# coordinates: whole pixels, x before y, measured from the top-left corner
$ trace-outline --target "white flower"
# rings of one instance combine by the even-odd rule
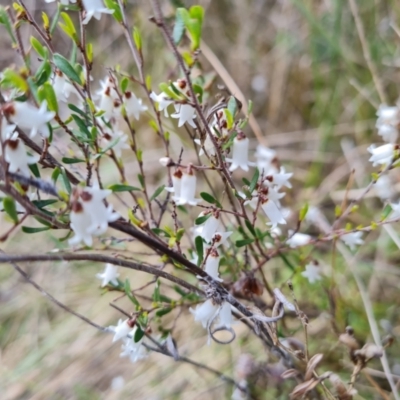
[[[6,141],[5,146],[5,161],[9,163],[8,170],[12,173],[19,173],[27,177],[31,176],[28,164],[34,164],[39,160],[39,156],[29,156],[27,153],[26,148],[22,140],[18,139],[18,135],[16,132],[11,138]]]
[[[197,180],[191,168],[187,168],[189,169],[185,172],[184,172],[181,179],[181,183],[179,199],[177,201],[177,205],[183,205],[188,204],[193,206],[197,205],[200,200],[195,198]]]
[[[370,145],[367,150],[371,153],[371,158],[370,156],[369,161],[373,163],[373,167],[374,166],[381,164],[388,164],[392,162],[394,155],[395,148],[393,144],[389,143],[381,146],[377,147],[374,145]]]
[[[286,173],[285,169],[282,165],[279,172],[272,173],[265,182],[266,185],[270,187],[270,186],[275,185],[279,188],[283,186],[288,187],[286,188],[291,188],[292,186],[289,180],[292,177],[293,173]]]
[[[381,175],[375,183],[374,188],[374,192],[382,201],[386,200],[390,198],[395,194],[395,190],[392,188],[394,187],[389,176],[387,175]]]
[[[286,224],[286,222],[282,213],[282,212],[275,203],[275,202],[269,199],[263,199],[261,202],[261,207],[269,219],[271,224],[273,228],[277,226],[279,224]]]
[[[301,273],[301,275],[308,279],[309,283],[313,284],[317,281],[322,279],[321,275],[320,274],[320,268],[319,268],[317,263],[313,262],[310,263],[305,266],[306,270]]]
[[[194,128],[196,128],[196,126],[194,122],[194,118],[196,117],[195,110],[191,105],[185,104],[176,104],[175,107],[176,112],[170,115],[172,116],[170,117],[179,119],[178,123],[178,127],[180,127],[187,123]]]
[[[231,327],[233,322],[232,311],[230,303],[229,303],[225,301],[220,308],[219,313],[219,322],[218,327],[232,328]]]
[[[166,189],[167,191],[175,194],[173,198],[173,200],[177,201],[180,199],[182,183],[182,178],[183,174],[181,170],[179,168],[172,176],[172,182],[173,186],[171,187],[165,187],[165,191]]]
[[[125,338],[121,347],[122,351],[120,354],[120,357],[129,357],[130,361],[133,363],[135,363],[140,360],[147,357],[147,353],[146,348],[143,346],[142,341],[143,343],[143,338],[139,340],[139,341],[135,343],[133,339],[129,338]],[[136,329],[136,325],[134,329],[132,332],[132,337],[134,337],[135,332],[137,328]]]
[[[380,105],[380,106],[376,114],[378,117],[376,124],[376,128],[378,129],[378,133],[384,141],[392,143],[396,142],[398,134],[398,126],[400,122],[400,112],[397,106],[390,107],[385,105]]]
[[[202,147],[200,148],[199,152],[199,156],[201,156],[205,154],[206,151],[209,156],[215,156],[216,153],[214,145],[209,135],[207,134],[205,139],[203,145],[200,139],[194,139],[195,143]]]
[[[126,337],[132,330],[132,326],[128,319],[122,321],[122,319],[119,319],[117,326],[109,326],[108,329],[115,334],[112,341],[113,343],[117,341]]]
[[[201,322],[203,327],[207,328],[210,322],[216,315],[219,310],[219,306],[215,304],[214,304],[212,299],[207,299],[203,304],[199,305],[197,305],[195,310],[191,309],[190,307],[190,312],[194,315],[195,321],[199,321]]]
[[[101,147],[104,148],[110,147],[114,152],[116,157],[120,158],[122,154],[122,150],[126,149],[130,149],[129,140],[127,135],[123,132],[118,130],[113,132],[110,130],[104,133],[101,138]]]
[[[108,222],[114,222],[120,217],[118,213],[114,212],[111,204],[106,207],[103,200],[107,196],[113,191],[101,189],[97,185],[92,187],[87,187],[81,192],[81,197],[84,210],[91,218],[91,224],[87,227],[87,231],[95,236],[103,234],[108,229]]]
[[[125,107],[128,117],[134,116],[133,117],[137,120],[139,120],[140,114],[144,112],[148,109],[148,107],[142,104],[142,99],[136,97],[134,93],[127,91],[124,95],[124,101]]]
[[[361,238],[363,234],[364,233],[359,231],[357,232],[351,232],[341,235],[341,239],[346,245],[350,247],[351,250],[354,250],[356,247],[356,245],[362,245],[365,241]]]
[[[113,93],[115,90],[110,86],[106,86],[100,93],[100,100],[98,108],[104,112],[103,116],[107,119],[109,119],[113,116],[116,111],[116,109],[120,107],[120,103],[118,97],[117,99]]]
[[[249,166],[255,166],[254,163],[248,161],[248,156],[249,140],[243,133],[239,133],[235,138],[233,142],[232,159],[228,158],[227,159],[228,162],[231,162],[230,171],[235,171],[238,167],[245,171],[249,171]]]
[[[213,235],[212,239],[213,247],[216,248],[227,243],[228,239],[231,235],[234,232],[229,231],[227,232],[218,232]]]
[[[3,143],[12,137],[16,127],[16,125],[12,124],[8,124],[8,123],[5,118],[2,118],[1,121],[1,133],[0,138]],[[1,153],[1,145],[0,147],[0,155]]]
[[[257,166],[260,171],[265,175],[263,176],[271,175],[278,172],[278,171],[274,163],[276,159],[276,151],[262,145],[258,145],[256,151]]]
[[[98,20],[100,20],[102,12],[103,13],[107,14],[111,14],[115,11],[109,9],[105,7],[102,1],[103,0],[82,0],[83,5],[86,11],[86,15],[83,21],[82,22],[83,24],[87,24],[91,19],[93,17]]]
[[[165,167],[169,166],[174,165],[174,164],[173,160],[169,157],[162,157],[159,159],[159,163],[163,166]]]
[[[291,237],[285,242],[292,248],[294,248],[308,244],[312,238],[310,235],[305,234],[298,232],[293,234],[293,230],[289,230],[288,235]]]
[[[12,122],[22,129],[30,129],[30,137],[33,138],[38,132],[42,134],[43,137],[47,138],[51,134],[47,124],[54,118],[55,112],[47,111],[47,102],[43,101],[39,109],[32,105],[26,102],[21,102],[15,101],[7,104],[3,109],[4,113],[9,117]]]
[[[70,226],[76,235],[69,240],[69,245],[72,246],[77,245],[83,241],[87,246],[91,246],[93,242],[92,233],[88,232],[88,228],[91,223],[91,216],[85,212],[82,203],[79,201],[75,201],[72,205],[72,209],[70,215]]]
[[[392,211],[390,215],[391,219],[396,219],[400,217],[400,202],[397,204],[391,203],[390,205],[392,209]]]
[[[210,242],[212,240],[213,236],[216,232],[221,230],[220,229],[221,225],[219,217],[219,213],[212,213],[204,223],[201,231],[200,235],[206,242]]]
[[[116,271],[118,271],[118,267],[111,264],[107,263],[104,271],[105,272],[96,274],[96,278],[101,279],[102,281],[101,287],[104,287],[111,283],[116,286],[118,285],[118,281],[117,279],[120,274]]]
[[[167,109],[169,105],[173,103],[173,101],[169,99],[167,95],[163,92],[162,92],[158,95],[157,96],[155,92],[151,92],[150,97],[154,102],[158,103],[158,110],[161,111],[165,110],[164,111],[165,118],[169,116],[168,111]]]
[[[223,281],[219,276],[218,268],[219,268],[220,257],[217,250],[213,248],[207,258],[205,265],[205,272],[209,275],[214,279],[221,282]]]
[[[80,96],[78,92],[72,84],[66,79],[64,75],[60,70],[56,70],[53,76],[53,88],[56,95],[58,101],[67,102],[70,95],[72,93],[78,96]]]

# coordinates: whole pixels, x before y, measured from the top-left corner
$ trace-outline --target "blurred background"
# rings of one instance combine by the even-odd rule
[[[294,188],[289,191],[287,205],[296,211],[306,202],[317,206],[333,219],[335,206],[343,201],[345,188],[352,168],[356,171],[350,198],[371,179],[367,148],[370,144],[383,142],[375,131],[376,112],[380,101],[364,56],[352,14],[346,0],[262,0],[168,1],[161,1],[164,13],[172,24],[175,6],[199,4],[205,7],[204,54],[199,56],[204,73],[215,77],[214,88],[233,80],[246,98],[254,101],[253,111],[263,135],[263,143],[276,150],[281,163],[294,173]],[[30,286],[10,266],[1,265],[0,273],[0,398],[5,399],[220,399],[230,398],[231,388],[208,373],[155,354],[135,364],[119,358],[120,344],[111,345],[111,336],[104,335],[53,305]],[[336,324],[342,329],[350,323],[363,341],[369,338],[368,322],[356,287],[345,267],[339,260],[335,280],[310,287],[298,273],[285,270],[280,259],[269,264],[268,275],[278,287],[291,277],[297,289],[298,300],[310,318],[310,352],[326,350],[329,369],[345,371],[347,378],[351,375],[351,364],[341,364],[346,351],[337,349],[337,338],[327,311],[332,308],[326,288],[337,285]],[[36,263],[23,266],[31,276],[59,300],[102,326],[114,325],[121,316],[107,304],[119,294],[102,292],[94,275],[104,269],[101,265]],[[374,313],[384,332],[400,335],[399,314],[399,251],[390,238],[379,230],[368,235],[358,261],[362,276],[374,303]],[[358,5],[372,59],[383,82],[389,105],[396,104],[400,79],[400,4],[394,0],[359,0]],[[229,346],[207,345],[205,333],[186,309],[175,330],[181,353],[233,376],[240,355],[248,352],[257,363],[273,362],[241,325],[234,326],[239,338]],[[157,91],[159,82],[177,78],[177,67],[158,30],[148,19],[152,14],[150,5],[143,1],[128,1],[128,19],[131,26],[135,23],[142,35],[146,74],[152,75],[153,89]],[[89,23],[88,38],[94,45],[95,83],[106,75],[106,68],[120,64],[123,70],[135,70],[123,33],[111,17],[103,15],[101,21]],[[145,117],[136,126],[144,153],[145,165],[151,185],[157,188],[165,175],[157,160],[165,154]],[[58,246],[55,238],[46,232],[35,236],[30,241],[17,232],[0,248],[9,253],[46,252]],[[266,389],[262,399],[286,399],[291,384],[281,382],[266,368],[264,378]],[[354,225],[366,223],[381,212],[383,205],[373,192],[352,221]],[[4,28],[0,26],[0,68],[21,64],[18,56],[10,46]],[[40,21],[42,10],[53,16],[56,8],[55,3],[27,0],[26,5]],[[388,351],[393,373],[400,376],[399,348],[396,344]],[[125,270],[120,273],[138,287],[150,280],[147,276]],[[398,200],[399,176],[396,170],[390,172],[390,200]],[[381,399],[369,390],[371,383],[360,383],[360,399]],[[70,41],[59,31],[55,38],[58,50],[65,54]],[[328,266],[332,263],[330,248],[326,246],[318,254]],[[125,160],[129,176],[136,177],[135,163],[127,156]],[[29,44],[30,27],[22,26],[23,41]],[[134,245],[122,244],[120,250],[141,251]],[[115,169],[105,166],[104,171],[112,182]],[[292,330],[293,335],[302,338],[302,332],[297,323]],[[9,228],[0,215],[0,233]],[[258,142],[248,127],[253,150]],[[61,140],[55,148],[60,155],[65,151]],[[380,376],[373,378],[385,389],[386,382]],[[12,2],[1,0],[0,4],[7,6]]]

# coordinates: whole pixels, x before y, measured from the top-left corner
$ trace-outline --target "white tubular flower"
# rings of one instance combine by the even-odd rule
[[[276,160],[276,151],[264,146],[258,144],[256,151],[257,166],[260,171],[260,173],[263,172],[264,176],[273,174],[279,172],[273,162]]]
[[[133,339],[125,338],[121,347],[122,352],[120,353],[120,357],[129,357],[131,363],[135,363],[138,361],[147,357],[147,352],[145,348],[142,344],[143,342],[143,338],[135,343]],[[131,334],[133,338],[137,328],[135,326]]]
[[[111,14],[115,11],[109,9],[105,7],[102,1],[103,0],[82,0],[82,2],[86,12],[86,16],[82,22],[83,24],[87,24],[91,19],[93,17],[98,20],[100,20],[101,16],[102,13],[107,14]]]
[[[320,269],[317,262],[312,262],[308,264],[307,264],[305,268],[305,271],[302,272],[301,275],[308,279],[309,283],[313,284],[317,281],[321,280],[322,278],[320,274]]]
[[[392,209],[392,211],[390,215],[391,219],[396,219],[400,217],[400,202],[397,204],[391,203],[390,205]]]
[[[134,116],[133,117],[137,120],[139,120],[140,114],[148,110],[148,107],[142,104],[142,99],[136,97],[134,93],[128,91],[124,93],[124,101],[125,107],[128,117]]]
[[[213,247],[216,248],[227,243],[228,239],[231,235],[234,232],[229,231],[227,232],[218,232],[214,234],[212,239]]]
[[[381,164],[388,164],[392,162],[394,156],[394,152],[396,148],[394,144],[389,143],[381,146],[377,147],[374,145],[369,146],[367,150],[371,153],[371,158],[370,156],[369,161],[373,163],[373,167],[374,166]]]
[[[167,95],[163,92],[162,92],[158,95],[154,92],[150,93],[150,97],[154,102],[158,103],[158,108],[159,112],[164,111],[164,115],[165,117],[169,117],[168,110],[167,111],[168,106],[172,104],[174,102],[173,101],[169,99]]]
[[[75,201],[72,205],[72,209],[70,215],[70,228],[74,231],[75,235],[73,238],[69,239],[69,245],[72,246],[77,245],[83,242],[88,246],[92,246],[93,241],[92,234],[88,232],[88,228],[91,223],[91,216],[86,213],[81,202]]]
[[[235,169],[240,168],[245,171],[249,171],[249,166],[255,166],[254,163],[248,161],[249,140],[243,133],[239,133],[235,138],[233,142],[232,159],[227,158],[227,161],[231,163],[229,170],[232,171],[237,170]]]
[[[187,123],[194,128],[196,128],[196,126],[194,122],[194,119],[196,116],[194,107],[188,104],[176,104],[175,107],[176,112],[170,116],[173,118],[179,119],[178,123],[178,127],[180,127]]]
[[[47,124],[54,118],[55,112],[47,111],[47,102],[43,101],[39,109],[32,105],[26,102],[22,102],[14,101],[6,104],[2,111],[8,116],[12,122],[22,129],[30,129],[30,137],[32,138],[39,132],[44,138],[48,138],[51,133]]]
[[[103,111],[104,111],[104,117],[107,119],[111,119],[112,117],[116,111],[116,109],[120,107],[120,103],[118,99],[113,96],[113,93],[114,89],[110,86],[106,86],[104,90],[101,91],[100,96],[100,100],[98,108]]]
[[[351,232],[341,235],[340,239],[348,246],[349,246],[351,250],[355,250],[356,246],[358,245],[362,245],[365,241],[361,238],[363,234],[364,233],[359,231],[357,232]]]
[[[376,128],[378,129],[378,133],[384,141],[392,143],[396,142],[398,134],[398,126],[400,122],[400,109],[396,106],[391,107],[384,105],[380,105],[378,110],[376,114],[378,118],[376,122]]]
[[[172,176],[172,182],[173,186],[171,187],[165,187],[165,189],[169,192],[174,193],[173,200],[177,201],[179,200],[181,195],[182,179],[183,174],[181,170],[179,169],[175,171],[175,172]]]
[[[84,189],[80,196],[82,201],[85,212],[91,217],[91,224],[87,227],[87,231],[92,234],[97,236],[105,233],[108,227],[108,223],[116,221],[120,217],[118,213],[114,212],[111,203],[107,208],[105,205],[103,200],[107,195],[111,194],[111,190],[102,190],[97,186],[92,187],[88,187]]]
[[[209,156],[215,156],[216,153],[214,145],[209,135],[207,134],[205,139],[203,145],[200,139],[195,139],[194,142],[200,146],[201,146],[199,152],[199,156],[201,156],[205,154],[205,150]]]
[[[219,313],[219,322],[218,327],[220,327],[231,328],[233,321],[232,311],[230,303],[229,303],[225,301],[220,308]]]
[[[275,202],[271,200],[266,198],[261,200],[261,207],[267,216],[270,220],[270,223],[266,223],[272,225],[272,228],[274,228],[279,224],[286,224],[286,222],[282,213],[282,212],[275,203]]]
[[[128,334],[129,335],[133,328],[131,323],[129,319],[124,320],[120,319],[119,320],[117,326],[110,326],[109,325],[108,330],[114,333],[114,336],[112,342],[113,343],[121,339],[126,338]]]
[[[56,95],[58,101],[61,101],[67,103],[70,95],[72,93],[78,96],[80,96],[78,92],[72,84],[66,79],[64,75],[61,71],[57,69],[54,74],[53,77],[53,88]]]
[[[105,132],[105,133],[101,138],[101,147],[106,148],[110,146],[110,144],[114,142],[114,144],[111,148],[114,152],[117,158],[120,158],[122,154],[122,150],[126,149],[130,149],[130,146],[128,142],[129,141],[128,137],[124,132],[120,131],[114,131],[116,132],[108,131],[110,132]]]
[[[290,246],[292,248],[294,248],[308,244],[312,238],[311,236],[303,233],[298,232],[293,234],[293,230],[289,230],[288,234],[290,237],[286,242],[286,244]]]
[[[285,169],[282,165],[279,172],[274,173],[268,176],[265,182],[266,185],[270,187],[270,186],[275,185],[279,188],[283,187],[284,186],[288,188],[291,188],[292,186],[289,180],[292,177],[293,173],[286,173]]]
[[[207,258],[205,265],[205,272],[217,281],[221,282],[223,281],[219,276],[218,268],[219,268],[220,257],[217,250],[213,248]]]
[[[377,181],[375,183],[374,187],[374,191],[375,195],[381,199],[383,201],[389,199],[395,194],[395,190],[393,189],[393,185],[389,176],[387,175],[381,175]]]
[[[212,239],[215,233],[220,230],[220,223],[219,214],[220,213],[216,212],[211,214],[204,224],[200,235],[206,242],[210,242]]]
[[[15,130],[16,126],[15,124],[8,124],[7,120],[4,118],[2,118],[1,121],[1,131],[0,138],[3,143],[12,137]],[[0,147],[0,155],[1,153],[1,145]]]
[[[183,205],[188,204],[193,206],[197,205],[200,200],[195,198],[197,180],[191,167],[188,167],[186,172],[183,173],[181,180],[180,196],[177,201],[177,205]]]
[[[24,143],[18,138],[18,134],[15,133],[12,138],[7,140],[5,146],[5,161],[9,164],[8,168],[9,172],[14,173],[19,173],[29,178],[30,172],[28,164],[34,164],[39,160],[39,156],[28,156]]]
[[[197,321],[201,322],[203,327],[206,328],[209,324],[210,321],[215,317],[219,310],[219,306],[213,303],[212,299],[207,299],[203,304],[199,305],[197,305],[195,311],[191,308],[189,309],[192,314],[194,315],[195,321]]]
[[[115,286],[118,286],[118,282],[117,278],[121,275],[116,271],[118,271],[118,267],[111,264],[107,263],[104,271],[105,272],[96,274],[96,278],[102,280],[101,288],[102,287],[104,287],[111,283]]]

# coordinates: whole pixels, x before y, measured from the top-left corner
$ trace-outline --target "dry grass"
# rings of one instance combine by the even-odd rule
[[[306,201],[321,208],[331,219],[335,204],[341,203],[351,168],[355,167],[358,174],[354,190],[369,183],[366,148],[369,143],[379,141],[374,131],[374,105],[379,103],[348,5],[342,0],[310,1],[221,0],[200,2],[206,9],[204,40],[223,64],[246,98],[253,99],[255,116],[269,146],[277,148],[280,160],[294,172],[295,187],[288,195],[288,206],[298,210]],[[4,399],[213,399],[229,398],[230,389],[212,375],[183,364],[178,364],[158,354],[151,354],[148,359],[133,365],[128,360],[119,358],[119,345],[111,345],[111,336],[102,334],[51,304],[14,272],[11,266],[3,265],[0,270],[0,396]],[[279,286],[292,279],[301,307],[309,316],[310,353],[325,352],[326,369],[336,370],[348,381],[352,370],[345,351],[337,343],[337,333],[350,323],[361,340],[371,340],[368,321],[359,290],[343,258],[325,245],[312,255],[324,261],[327,277],[321,285],[309,286],[299,274],[299,266],[307,254],[297,253],[290,260],[295,267],[293,272],[280,260],[272,260],[265,269],[266,277]],[[400,336],[399,251],[386,231],[373,231],[365,238],[366,244],[359,252],[356,264],[350,265],[360,276],[372,301],[374,318],[378,321],[387,320],[392,324],[392,334]],[[94,276],[103,266],[84,264],[36,264],[24,266],[34,279],[65,304],[103,326],[114,324],[120,315],[107,305],[117,294],[109,293],[101,294]],[[397,101],[400,78],[398,70],[399,38],[389,24],[389,20],[399,21],[399,5],[394,1],[358,1],[372,56],[391,102]],[[239,323],[235,328],[239,339],[224,348],[216,344],[206,347],[204,331],[194,324],[187,309],[179,319],[175,333],[181,353],[231,375],[239,355],[248,351],[260,362],[268,358]],[[146,19],[151,13],[147,2],[141,1],[132,7],[130,17],[135,19],[142,31],[147,68],[155,83],[165,78],[165,62],[171,77],[175,72],[175,62],[164,50],[161,36]],[[92,25],[97,68],[94,75],[98,78],[105,74],[101,67],[120,63],[123,68],[132,68],[121,31],[104,16],[101,21]],[[164,152],[148,126],[144,124],[137,127],[141,134],[146,168],[153,190],[160,184],[163,174],[157,161]],[[0,248],[9,253],[47,252],[57,245],[50,234],[42,233],[28,241],[18,232]],[[382,207],[377,199],[369,199],[352,221],[356,225],[378,215]],[[380,399],[369,379],[361,376],[356,399]],[[265,376],[267,389],[262,399],[286,399],[288,391],[277,389]],[[0,67],[20,62],[1,40]],[[132,271],[122,271],[123,278],[130,278],[132,287],[139,287],[152,278]],[[400,375],[399,348],[396,344],[387,353],[394,374]],[[368,375],[384,392],[388,390],[387,381],[373,371],[382,369],[377,362]],[[287,334],[303,338],[299,321],[291,321],[284,329]],[[137,173],[133,161],[126,159],[127,176],[135,182]],[[30,1],[29,7],[40,16],[41,8],[52,8],[41,1]],[[111,381],[121,375],[126,383],[121,391],[112,390]],[[111,181],[116,172],[112,164],[104,165],[105,181]],[[398,199],[399,172],[395,169],[390,174]],[[138,251],[127,243],[114,252]],[[0,215],[0,233],[8,227]],[[59,141],[56,147],[63,153],[65,144]],[[65,46],[65,38],[59,37],[59,47]],[[205,69],[209,69],[209,62],[202,58]],[[165,12],[171,9],[165,1]]]

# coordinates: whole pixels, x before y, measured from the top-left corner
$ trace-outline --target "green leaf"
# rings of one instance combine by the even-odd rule
[[[0,24],[4,25],[13,43],[14,44],[18,43],[17,42],[14,35],[11,21],[10,20],[6,10],[4,7],[0,7]]]
[[[60,54],[56,53],[53,57],[54,63],[58,69],[62,72],[72,81],[77,83],[81,86],[81,80],[79,76],[68,60]]]
[[[153,301],[155,302],[159,302],[160,300],[160,281],[161,280],[157,279],[154,290],[152,297]]]
[[[254,239],[244,239],[240,240],[237,240],[235,243],[236,247],[243,247],[250,244],[254,242]]]
[[[151,201],[152,201],[158,197],[163,191],[165,187],[165,185],[161,185],[163,186],[158,187],[151,197],[150,200]]]
[[[50,30],[50,34],[53,34],[55,29],[56,29],[57,25],[58,22],[61,14],[61,6],[62,5],[58,4],[57,10],[51,23]],[[47,18],[47,15],[46,16]]]
[[[42,85],[49,80],[50,77],[52,72],[51,67],[51,66],[48,60],[44,60],[46,61],[43,61],[38,69],[35,74],[34,78],[38,87]]]
[[[68,108],[81,116],[85,119],[87,118],[86,114],[80,109],[73,104],[68,104]]]
[[[141,35],[137,27],[134,27],[133,32],[133,37],[136,47],[140,52],[142,48],[142,40]]]
[[[67,189],[68,194],[70,194],[72,189],[71,190],[71,185],[68,178],[66,173],[65,168],[60,168],[61,174],[66,191]]]
[[[303,221],[305,218],[308,212],[309,206],[307,202],[301,209],[299,213],[299,221]]]
[[[27,81],[18,73],[11,69],[7,68],[3,73],[2,79],[2,83],[7,83],[5,84],[10,85],[24,93],[28,91],[29,87]]]
[[[139,342],[143,337],[144,335],[144,331],[141,329],[140,325],[136,324],[136,329],[133,340],[134,340],[135,343]]]
[[[163,236],[167,238],[169,238],[172,236],[169,233],[162,229],[158,228],[155,228],[151,229],[152,231],[153,232],[158,236]]]
[[[200,225],[204,223],[212,214],[210,213],[199,217],[195,220],[195,225]]]
[[[31,36],[30,38],[30,42],[32,46],[38,54],[39,55],[44,59],[48,58],[47,57],[47,50],[35,37]]]
[[[249,220],[246,219],[245,222],[246,226],[253,236],[256,237],[256,233],[254,228],[252,224]]]
[[[75,114],[71,114],[71,116],[74,120],[74,121],[77,125],[81,133],[83,133],[87,138],[91,138],[91,135],[87,127],[88,125],[87,123]]]
[[[71,38],[74,43],[78,43],[79,41],[75,26],[74,25],[71,19],[67,13],[65,12],[61,12],[60,14],[64,21],[63,25],[60,21],[58,24],[63,31],[67,34],[67,36]]]
[[[114,192],[123,192],[128,191],[126,192],[135,191],[139,191],[142,189],[135,187],[131,186],[122,184],[115,184],[110,186],[107,188],[111,190]]]
[[[58,202],[58,200],[54,199],[48,199],[44,200],[33,200],[32,202],[36,207],[41,209],[49,205],[51,205]]]
[[[28,234],[32,234],[41,232],[50,230],[50,227],[29,227],[23,226],[22,229],[23,232]]]
[[[34,164],[29,164],[28,166],[30,170],[36,178],[40,178],[41,176],[40,177],[40,172],[38,167],[36,163]]]
[[[3,199],[3,209],[15,224],[19,221],[17,212],[15,200],[12,198],[8,196]]]
[[[121,80],[120,86],[122,94],[123,93],[125,93],[127,89],[129,83],[129,79],[125,77],[124,76]]]
[[[182,96],[179,92],[179,94],[177,94],[172,90],[171,86],[163,82],[159,84],[159,87],[161,91],[167,94],[167,96],[173,99],[178,100],[182,100]]]
[[[202,198],[204,200],[209,203],[214,204],[218,207],[221,208],[222,208],[222,206],[213,196],[206,192],[201,192],[200,195]]]
[[[185,31],[185,27],[184,18],[182,14],[187,13],[186,18],[188,17],[188,13],[186,9],[182,8],[178,8],[176,12],[175,23],[172,35],[175,44],[178,45],[181,41],[183,37]]]
[[[226,118],[227,124],[227,128],[230,129],[232,128],[234,121],[233,115],[232,114],[229,109],[224,109],[224,113]]]
[[[58,104],[52,83],[46,82],[39,88],[38,92],[38,96],[41,103],[42,102],[46,99],[48,109],[57,113],[58,113]]]
[[[122,23],[123,22],[123,18],[121,10],[117,1],[113,0],[104,0],[104,2],[107,8],[111,10],[113,10],[113,16],[118,23]]]
[[[197,236],[195,239],[195,244],[196,250],[198,257],[197,265],[199,266],[203,262],[204,254],[203,244],[203,240],[201,236]]]
[[[73,158],[63,157],[62,160],[63,163],[68,164],[84,163],[86,161],[82,159]]]
[[[228,103],[227,108],[232,116],[235,116],[237,111],[237,102],[234,96],[231,96],[229,99]]]
[[[251,194],[255,190],[259,177],[259,172],[258,168],[256,168],[253,176],[249,186],[249,191]]]
[[[156,315],[157,317],[161,317],[169,313],[174,309],[170,307],[167,308],[164,308],[157,311],[156,310]]]
[[[125,280],[124,289],[125,293],[127,296],[131,301],[134,304],[138,307],[140,307],[140,303],[138,301],[133,295],[131,291],[130,285],[130,281],[127,279]]]
[[[143,190],[145,186],[145,183],[143,175],[139,174],[138,175],[138,179],[140,184],[142,188]]]

